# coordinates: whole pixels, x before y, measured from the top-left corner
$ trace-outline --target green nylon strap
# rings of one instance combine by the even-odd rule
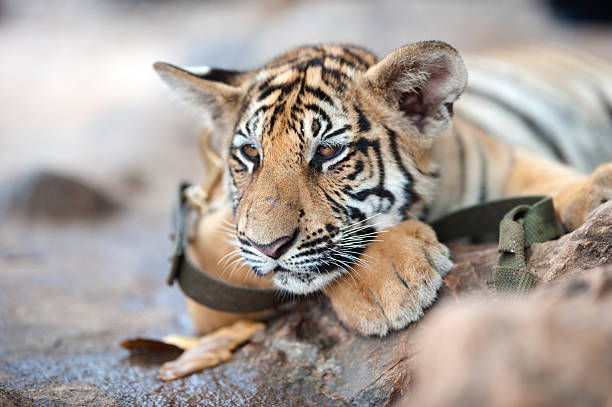
[[[457,210],[431,222],[430,225],[436,232],[439,241],[444,242],[460,238],[469,237],[474,237],[484,239],[490,235],[493,239],[498,232],[500,220],[510,211],[514,208],[520,205],[532,205],[546,197],[542,195],[536,195],[534,196],[520,196],[493,200]]]
[[[562,232],[561,226],[557,221],[551,197],[545,197],[531,205],[521,205],[517,206],[506,214],[499,224],[499,240],[497,264],[493,268],[493,277],[496,289],[502,291],[507,291],[519,294],[525,293],[536,285],[538,278],[528,270],[525,258],[525,249],[534,243],[547,241],[559,237]]]

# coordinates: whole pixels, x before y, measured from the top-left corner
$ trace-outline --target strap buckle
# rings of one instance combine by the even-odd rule
[[[186,224],[186,220],[188,211],[187,198],[184,191],[191,185],[185,182],[184,182],[179,185],[177,200],[175,203],[173,210],[173,217],[171,238],[174,242],[174,249],[170,258],[171,266],[166,282],[171,286],[177,277],[181,264],[184,260],[185,254],[185,249],[187,241]]]
[[[493,268],[493,275],[495,286],[498,291],[505,290],[521,294],[536,286],[537,282],[536,276],[530,272],[526,263],[525,249],[537,242],[542,242],[557,238],[562,234],[562,230],[556,218],[552,197],[546,196],[532,205],[519,205],[507,213],[499,224],[499,238],[497,263]]]

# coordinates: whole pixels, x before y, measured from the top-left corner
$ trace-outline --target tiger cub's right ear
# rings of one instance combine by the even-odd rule
[[[212,122],[226,115],[236,114],[245,92],[241,86],[250,75],[242,72],[210,68],[205,66],[199,67],[181,67],[163,62],[157,62],[152,66],[162,79],[178,97],[197,108],[202,110]]]
[[[401,111],[409,121],[418,131],[426,136],[435,137],[449,123],[452,112],[452,104],[464,90],[467,84],[467,70],[461,57],[455,49],[446,43],[438,41],[424,41],[405,46],[392,52],[380,61],[369,68],[365,75],[366,85],[372,92],[383,97],[392,108]]]

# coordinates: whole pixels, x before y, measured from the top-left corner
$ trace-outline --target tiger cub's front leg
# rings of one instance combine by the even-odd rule
[[[548,194],[552,195],[556,212],[560,220],[569,231],[575,230],[583,224],[588,214],[600,205],[612,199],[612,163],[603,164],[599,166],[588,176],[579,173],[575,170],[564,165],[534,156],[522,151],[517,151],[515,162],[508,175],[504,192],[508,196],[531,194]]]
[[[559,203],[558,208],[559,216],[566,227],[570,230],[574,230],[583,224],[588,214],[602,204],[612,199],[612,162],[598,166],[585,180],[574,185],[559,193],[558,198]]]
[[[400,329],[421,318],[424,311],[435,299],[444,275],[454,266],[449,258],[449,250],[437,240],[435,233],[427,224],[414,220],[407,220],[378,235],[377,241],[372,242],[363,253],[361,264],[356,265],[349,275],[344,276],[325,289],[338,316],[344,324],[364,335],[373,335],[384,336],[391,330]]]

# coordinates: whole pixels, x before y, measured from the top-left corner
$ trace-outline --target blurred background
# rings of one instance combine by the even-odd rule
[[[206,65],[235,69],[254,68],[290,47],[309,42],[349,42],[364,46],[381,56],[395,48],[414,41],[432,39],[447,41],[464,54],[524,44],[559,43],[577,47],[612,61],[612,32],[608,2],[511,0],[313,1],[283,0],[246,1],[60,0],[0,0],[0,361],[0,389],[18,389],[64,379],[92,363],[108,368],[117,368],[116,346],[117,341],[131,335],[151,335],[191,331],[178,288],[164,285],[171,245],[168,239],[170,209],[179,180],[199,181],[203,171],[196,145],[199,121],[175,101],[154,73],[150,65],[157,59],[187,65]]]
[[[427,39],[445,40],[464,53],[528,43],[555,42],[575,46],[612,59],[611,27],[601,22],[589,23],[580,18],[589,2],[504,0],[492,2],[484,0],[341,1],[294,1],[288,0],[240,1],[50,0],[1,0],[0,5],[0,48],[3,54],[0,69],[0,174],[8,175],[32,166],[49,167],[78,172],[105,185],[136,174],[143,178],[152,197],[165,196],[166,189],[182,176],[193,177],[199,168],[194,146],[197,121],[183,113],[182,107],[172,101],[151,68],[152,61],[162,60],[189,65],[205,65],[241,69],[256,67],[292,46],[315,41],[349,42],[365,46],[380,55],[406,43]],[[584,9],[562,8],[556,3],[580,3]],[[603,13],[596,8],[595,17],[602,17]]]

